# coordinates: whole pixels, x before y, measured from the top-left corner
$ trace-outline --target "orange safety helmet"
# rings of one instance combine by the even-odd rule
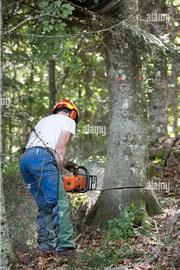
[[[57,109],[66,108],[70,110],[70,112],[69,117],[75,121],[76,123],[77,124],[79,120],[79,113],[77,108],[75,104],[73,104],[70,100],[66,99],[62,99],[53,107],[52,112],[54,114],[59,110]]]

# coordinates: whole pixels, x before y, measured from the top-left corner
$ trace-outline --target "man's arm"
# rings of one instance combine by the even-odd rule
[[[65,163],[65,159],[66,149],[67,145],[70,140],[72,136],[72,134],[68,131],[62,131],[55,148],[56,153],[55,154],[55,158],[58,166],[61,170],[64,167]]]

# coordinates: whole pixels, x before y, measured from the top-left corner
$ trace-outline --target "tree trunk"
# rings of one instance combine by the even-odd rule
[[[1,211],[0,215],[1,217],[1,221],[0,219],[1,225],[1,261],[0,268],[4,269],[10,265],[14,259],[11,243],[9,236],[9,232],[8,225],[6,217],[5,205],[2,184],[1,185],[1,191],[0,195]]]
[[[178,103],[179,105],[178,98],[178,74],[180,71],[180,65],[177,61],[177,56],[178,58],[177,54],[175,58],[175,55],[172,60],[172,81],[173,87],[172,91],[173,91],[171,99],[171,102],[173,114],[173,125],[172,129],[175,136],[178,136],[179,133],[178,128]]]
[[[140,75],[141,63],[135,48],[129,42],[128,46],[118,38],[122,34],[116,29],[113,36],[109,34],[104,40],[108,49],[107,66],[110,92],[111,112],[110,130],[107,153],[107,162],[103,186],[104,191],[101,193],[92,213],[90,215],[91,222],[96,225],[101,225],[108,219],[118,216],[121,210],[132,203],[145,206],[144,187],[146,183],[147,153],[147,120],[146,109],[141,98],[141,87],[140,83],[137,79]],[[136,10],[136,1],[131,1],[131,5],[124,2],[123,9],[130,7]],[[124,10],[124,16],[128,10]]]
[[[3,184],[2,177],[2,173],[0,170],[0,206],[1,204],[0,213],[0,233],[1,231],[0,237],[1,249],[1,253],[0,268],[3,269],[4,269],[10,265],[10,263],[14,258],[13,254],[10,240],[9,235],[8,225],[6,217],[5,204],[4,197]],[[2,157],[2,138],[0,134],[0,149],[1,161],[3,160]],[[0,114],[0,125],[2,128],[2,124],[1,122],[2,118],[1,117],[1,112]],[[1,165],[2,168],[2,162],[0,165]],[[1,94],[0,96],[1,98]]]
[[[154,146],[158,145],[159,139],[168,136],[167,127],[168,121],[168,117],[167,110],[169,102],[169,91],[168,87],[166,69],[167,71],[167,63],[165,57],[164,58],[160,55],[159,54],[159,59],[156,59],[155,70],[155,72],[159,74],[159,78],[155,79],[154,86],[154,88],[152,92],[149,96],[149,120],[150,124],[149,135],[149,141],[150,145],[154,145]]]
[[[173,115],[173,126],[172,128],[175,136],[178,136],[179,132],[178,131],[178,78],[180,71],[180,66],[179,62],[180,58],[177,51],[176,47],[175,46],[171,61],[172,68],[171,73],[172,81],[172,90],[171,103]],[[178,18],[178,11],[177,11],[175,6],[173,6],[173,1],[171,1],[171,42],[175,44],[178,30],[176,25],[175,22],[177,22]]]
[[[167,128],[168,122],[168,115],[167,110],[169,103],[169,92],[167,76],[167,57],[163,54],[161,52],[157,52],[154,56],[154,78],[152,78],[153,82],[153,86],[154,88],[152,92],[149,96],[149,120],[150,124],[149,135],[149,141],[150,145],[157,145],[160,138],[168,136]],[[147,14],[151,14],[158,15],[167,13],[167,6],[164,0],[161,0],[156,2],[152,3],[146,6],[146,10],[145,19],[147,19]],[[149,30],[152,34],[161,39],[166,33],[166,27],[167,21],[154,21],[150,21]]]
[[[121,29],[117,29],[105,37],[105,41],[108,52],[106,59],[107,65],[107,73],[109,81],[111,109],[110,131],[108,141],[107,158],[107,162],[105,170],[105,175],[101,193],[95,205],[87,218],[87,224],[91,224],[97,226],[101,226],[109,219],[119,216],[122,209],[131,205],[132,203],[138,206],[146,207],[146,190],[148,154],[147,149],[148,143],[147,139],[148,137],[147,114],[146,106],[143,100],[143,93],[141,89],[140,75],[141,69],[140,55],[129,39],[126,40],[126,32]],[[135,0],[125,1],[120,2],[119,11],[121,19],[126,18],[128,14],[132,14],[137,8]],[[157,208],[157,212],[162,209]],[[123,31],[123,37],[121,34]]]
[[[3,159],[3,151],[2,147],[5,147],[5,145],[2,145],[2,138],[3,140],[1,133],[0,134],[0,182],[0,230],[0,242],[1,246],[0,257],[0,269],[4,269],[10,265],[10,262],[13,258],[13,254],[11,244],[9,237],[8,223],[7,222],[6,215],[4,197],[3,186],[2,169],[1,171]],[[3,123],[2,122],[2,109],[0,112],[0,129],[2,130]],[[2,76],[2,71],[1,69],[0,78],[0,89],[3,89]],[[2,42],[0,45],[0,63],[2,63],[2,53],[1,55],[2,49]],[[2,22],[0,17],[0,30],[2,30]],[[1,101],[2,97],[3,92],[1,90],[0,92],[0,99]],[[1,1],[0,3],[0,11],[1,9]],[[5,131],[6,129],[6,124],[5,126]]]
[[[8,150],[9,154],[8,152],[9,158],[9,160],[12,161],[12,152],[13,142],[12,133],[13,135],[12,129],[13,131],[12,124],[12,118],[9,118],[9,124],[8,122],[9,126],[9,152]]]
[[[55,61],[56,60],[52,59],[50,60],[49,61],[49,110],[51,111],[56,102],[56,92],[57,94],[56,86],[55,69]]]

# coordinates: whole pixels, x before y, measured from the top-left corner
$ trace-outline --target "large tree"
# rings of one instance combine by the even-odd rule
[[[105,33],[105,43],[107,50],[106,58],[107,68],[107,74],[109,83],[110,99],[110,129],[107,152],[107,161],[102,191],[95,205],[88,218],[88,222],[98,225],[102,224],[110,218],[117,217],[123,208],[131,205],[132,203],[138,206],[144,207],[150,213],[159,213],[161,209],[154,194],[150,191],[146,191],[147,174],[148,154],[147,150],[148,142],[148,127],[146,103],[140,80],[141,76],[141,51],[132,37],[133,20],[131,26],[125,23],[128,17],[135,17],[137,9],[137,1],[132,0],[130,1],[121,1],[118,7],[109,14],[110,20],[117,18],[122,22],[106,35]]]

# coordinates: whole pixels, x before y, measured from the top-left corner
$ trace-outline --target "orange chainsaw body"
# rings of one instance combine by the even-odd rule
[[[63,178],[64,183],[64,187],[66,191],[70,192],[71,191],[80,191],[85,189],[87,185],[87,179],[86,175],[65,175]]]
[[[88,191],[89,190],[95,190],[97,187],[97,176],[93,175],[90,175],[88,170],[84,167],[83,166],[79,166],[77,171],[72,174],[63,176],[64,188],[67,192],[78,192],[83,193]]]

